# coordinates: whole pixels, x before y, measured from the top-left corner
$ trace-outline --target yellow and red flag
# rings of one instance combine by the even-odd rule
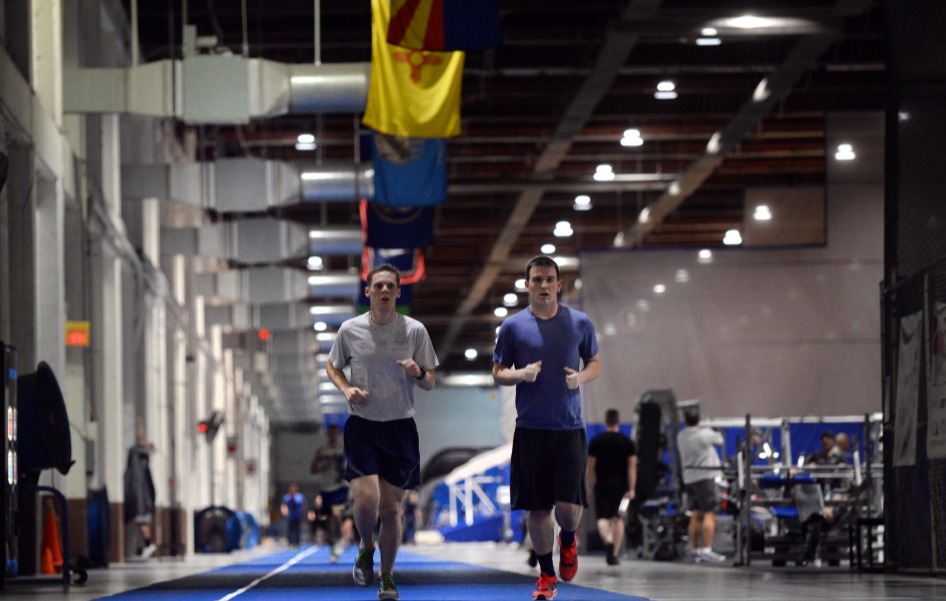
[[[389,43],[409,48],[438,51],[475,50],[497,45],[501,43],[498,0],[391,0],[391,16],[387,39]]]
[[[463,52],[436,52],[410,49],[388,44],[387,39],[391,7],[389,0],[372,0],[372,65],[368,96],[363,123],[374,130],[391,135],[431,138],[453,137],[460,134],[460,105],[463,67],[465,56]]]

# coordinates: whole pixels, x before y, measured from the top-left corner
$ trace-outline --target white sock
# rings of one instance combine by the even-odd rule
[[[708,553],[712,552],[712,547],[704,547],[700,549],[701,552]]]

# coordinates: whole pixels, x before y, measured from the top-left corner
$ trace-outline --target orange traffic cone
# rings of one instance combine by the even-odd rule
[[[49,551],[52,564],[55,572],[55,568],[61,567],[63,563],[62,549],[59,532],[59,525],[54,506],[53,501],[50,497],[45,503],[42,548],[43,560],[45,563],[45,554]]]
[[[54,564],[52,551],[44,546],[42,553],[42,557],[40,571],[43,574],[53,574],[58,573]]]

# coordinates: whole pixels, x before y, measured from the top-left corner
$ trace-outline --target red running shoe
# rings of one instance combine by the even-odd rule
[[[556,576],[549,576],[543,572],[540,572],[540,576],[537,582],[536,589],[532,594],[534,600],[552,600],[557,592],[557,580]]]
[[[559,534],[560,559],[558,569],[558,574],[564,582],[571,581],[577,573],[578,567],[577,540],[577,536],[569,548],[566,548],[561,545],[561,537]]]

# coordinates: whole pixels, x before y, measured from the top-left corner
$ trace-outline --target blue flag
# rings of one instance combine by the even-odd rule
[[[374,170],[374,201],[380,204],[395,207],[424,207],[438,204],[446,199],[446,143],[445,139],[420,138],[389,135],[371,131],[371,158]]]
[[[402,208],[390,207],[362,200],[360,207],[362,226],[365,233],[365,245],[375,248],[388,249],[406,249],[425,248],[434,244],[434,232],[433,225],[434,209],[430,207],[412,208]]]

